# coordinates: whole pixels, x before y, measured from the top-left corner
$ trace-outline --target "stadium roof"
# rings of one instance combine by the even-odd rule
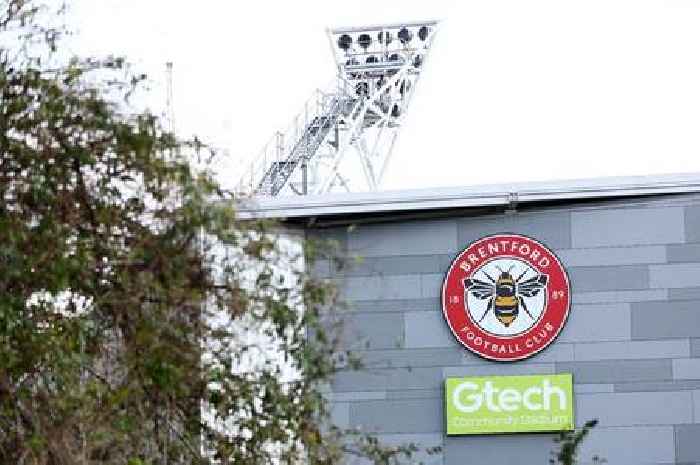
[[[461,187],[387,191],[374,192],[256,198],[246,200],[239,205],[238,212],[240,219],[271,218],[286,220],[310,218],[347,216],[428,210],[457,209],[480,207],[509,207],[538,203],[552,203],[570,201],[700,192],[700,173],[687,174],[599,178],[593,179],[489,185]]]

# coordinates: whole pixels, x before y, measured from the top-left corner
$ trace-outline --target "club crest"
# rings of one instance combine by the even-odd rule
[[[443,286],[443,311],[447,322],[455,336],[465,347],[482,356],[494,360],[510,361],[524,359],[544,349],[556,337],[566,321],[570,303],[568,278],[559,260],[548,248],[533,239],[519,235],[503,234],[483,238],[467,247],[454,261],[447,274]]]

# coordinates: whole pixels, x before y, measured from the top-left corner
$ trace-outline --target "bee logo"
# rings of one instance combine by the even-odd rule
[[[568,317],[570,304],[570,289],[568,277],[564,268],[554,253],[544,245],[529,237],[515,234],[496,234],[484,237],[471,243],[455,257],[445,276],[442,289],[442,308],[445,319],[453,335],[465,348],[485,358],[496,361],[512,361],[525,359],[543,350],[552,343],[562,329]]]
[[[500,267],[496,267],[500,273],[496,280],[482,268],[481,272],[490,282],[486,282],[475,278],[467,278],[463,280],[465,293],[471,293],[475,298],[483,300],[488,299],[487,307],[477,322],[482,322],[489,312],[493,311],[497,319],[507,328],[515,321],[519,314],[520,307],[532,321],[536,319],[528,309],[525,298],[537,296],[547,286],[548,276],[544,274],[540,274],[521,281],[531,268],[526,268],[515,280],[510,273],[515,265],[511,265],[505,272]]]

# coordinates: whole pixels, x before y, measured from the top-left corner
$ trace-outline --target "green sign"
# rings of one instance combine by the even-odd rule
[[[472,377],[460,378],[447,378],[445,384],[447,435],[554,431],[570,430],[574,427],[572,374],[553,375]]]

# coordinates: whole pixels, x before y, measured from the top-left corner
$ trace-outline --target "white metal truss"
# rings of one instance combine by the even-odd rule
[[[327,31],[338,69],[337,79],[328,91],[316,91],[300,113],[286,130],[277,132],[245,173],[237,187],[240,193],[262,196],[321,194],[336,190],[359,191],[378,190],[386,173],[394,147],[417,83],[427,59],[437,28],[437,21],[420,22],[331,29]]]

